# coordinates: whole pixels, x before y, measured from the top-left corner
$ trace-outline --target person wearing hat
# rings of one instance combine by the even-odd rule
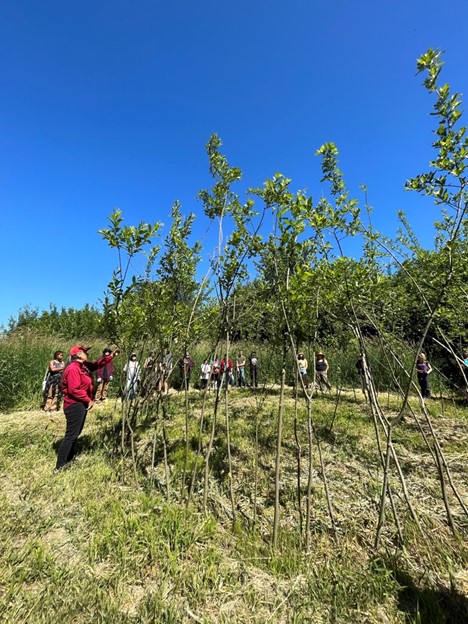
[[[63,406],[66,419],[66,429],[64,438],[58,450],[56,467],[56,471],[62,470],[68,466],[75,456],[77,440],[83,428],[87,413],[93,406],[93,380],[90,372],[95,371],[100,367],[104,366],[120,353],[118,349],[111,353],[102,357],[96,361],[88,361],[88,351],[92,348],[81,345],[75,345],[70,350],[71,361],[65,369],[62,375],[62,390],[64,398]]]
[[[316,356],[315,367],[316,380],[322,392],[325,386],[330,392],[331,388],[331,385],[328,380],[328,374],[329,366],[327,361],[323,353],[318,352]]]
[[[110,381],[112,381],[115,370],[114,363],[111,361],[97,368],[96,372],[97,384],[94,401],[97,402],[106,402],[108,395],[108,388]],[[103,357],[110,355],[113,351],[107,347],[102,352]]]

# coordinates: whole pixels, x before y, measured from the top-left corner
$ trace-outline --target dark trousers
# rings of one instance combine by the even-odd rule
[[[430,398],[431,396],[429,384],[429,376],[426,374],[419,374],[418,372],[418,380],[422,397],[426,398]]]
[[[185,374],[182,371],[182,382],[181,389],[184,390],[189,390],[191,372],[191,368],[190,370],[187,370]]]
[[[85,406],[80,403],[74,403],[65,409],[64,411],[66,419],[66,429],[64,438],[59,448],[58,452],[56,468],[59,469],[72,460],[76,451],[76,442],[83,428],[85,422],[87,411]]]
[[[258,383],[257,368],[255,367],[251,367],[250,370],[251,387],[258,387]]]

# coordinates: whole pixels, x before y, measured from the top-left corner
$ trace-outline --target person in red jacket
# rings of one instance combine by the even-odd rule
[[[228,389],[228,383],[233,387],[235,383],[233,372],[233,363],[231,359],[226,356],[221,360],[221,368],[220,368],[222,383],[222,388]]]
[[[106,402],[108,395],[108,387],[113,378],[116,369],[111,361],[98,367],[96,371],[97,385],[94,398],[95,402]],[[112,350],[107,347],[102,351],[103,357],[112,354]]]
[[[75,345],[70,350],[71,361],[65,369],[62,376],[62,390],[64,398],[63,406],[66,419],[66,429],[64,438],[58,450],[56,470],[61,470],[68,466],[73,459],[76,451],[76,442],[83,428],[87,413],[93,406],[93,380],[90,371],[94,371],[110,362],[121,351],[117,350],[93,362],[88,361],[88,352],[91,347],[85,347],[81,345]]]

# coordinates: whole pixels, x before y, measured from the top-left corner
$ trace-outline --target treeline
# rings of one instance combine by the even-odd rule
[[[55,304],[51,304],[48,310],[41,310],[28,306],[21,308],[16,316],[9,319],[7,334],[12,335],[16,333],[31,331],[44,335],[61,337],[72,340],[80,339],[84,336],[91,337],[101,337],[105,335],[105,329],[102,312],[97,307],[87,304],[82,309],[68,308],[63,307],[59,309]]]
[[[375,264],[371,281],[365,260],[334,259],[325,267],[309,267],[308,287],[300,293],[290,311],[291,316],[297,319],[291,326],[296,345],[311,354],[318,348],[344,355],[350,360],[360,352],[349,321],[349,306],[353,303],[362,334],[372,353],[391,336],[393,347],[407,358],[420,337],[430,313],[425,306],[437,293],[444,260],[443,249],[423,250],[401,264]],[[267,344],[279,346],[285,330],[281,321],[281,304],[272,291],[274,287],[264,275],[236,284],[228,304],[220,302],[194,278],[183,299],[171,299],[175,315],[184,307],[183,320],[190,314],[198,292],[196,316],[196,337],[185,341],[183,332],[173,331],[182,328],[181,319],[171,317],[171,309],[162,309],[161,293],[167,293],[167,282],[155,279],[135,283],[132,296],[128,295],[123,307],[133,305],[132,301],[148,302],[148,307],[135,313],[135,321],[140,328],[139,315],[144,311],[155,320],[154,327],[147,325],[142,333],[126,341],[128,350],[147,350],[167,344],[176,352],[198,344],[211,345],[216,343],[223,306],[228,305],[230,339],[234,349],[237,342],[257,348]],[[468,322],[465,316],[463,304],[466,300],[465,285],[468,281],[468,259],[467,238],[460,239],[453,265],[453,276],[446,288],[443,301],[425,337],[424,348],[430,360],[441,375],[441,385],[454,390],[464,385],[461,361],[468,342]],[[43,312],[28,306],[21,309],[16,318],[10,318],[7,336],[32,331],[45,336],[56,336],[56,340],[70,343],[85,337],[105,343],[110,332],[115,342],[121,342],[108,310],[104,312],[88,304],[82,309],[51,307]],[[340,357],[341,377],[354,366],[343,366],[344,357]],[[281,357],[268,356],[276,362],[277,374],[281,367]],[[171,330],[164,332],[162,318],[165,314]],[[389,383],[389,376],[381,371],[379,377]],[[131,329],[132,319],[130,311],[127,322]],[[270,362],[268,379],[273,378]],[[349,383],[355,382],[350,372]],[[261,269],[261,258],[256,266]]]

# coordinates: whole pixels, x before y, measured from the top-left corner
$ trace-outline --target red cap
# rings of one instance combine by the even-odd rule
[[[87,352],[91,349],[91,347],[87,347],[80,345],[75,345],[77,346],[73,346],[70,350],[69,353],[71,356],[75,356],[78,352],[82,351]]]

